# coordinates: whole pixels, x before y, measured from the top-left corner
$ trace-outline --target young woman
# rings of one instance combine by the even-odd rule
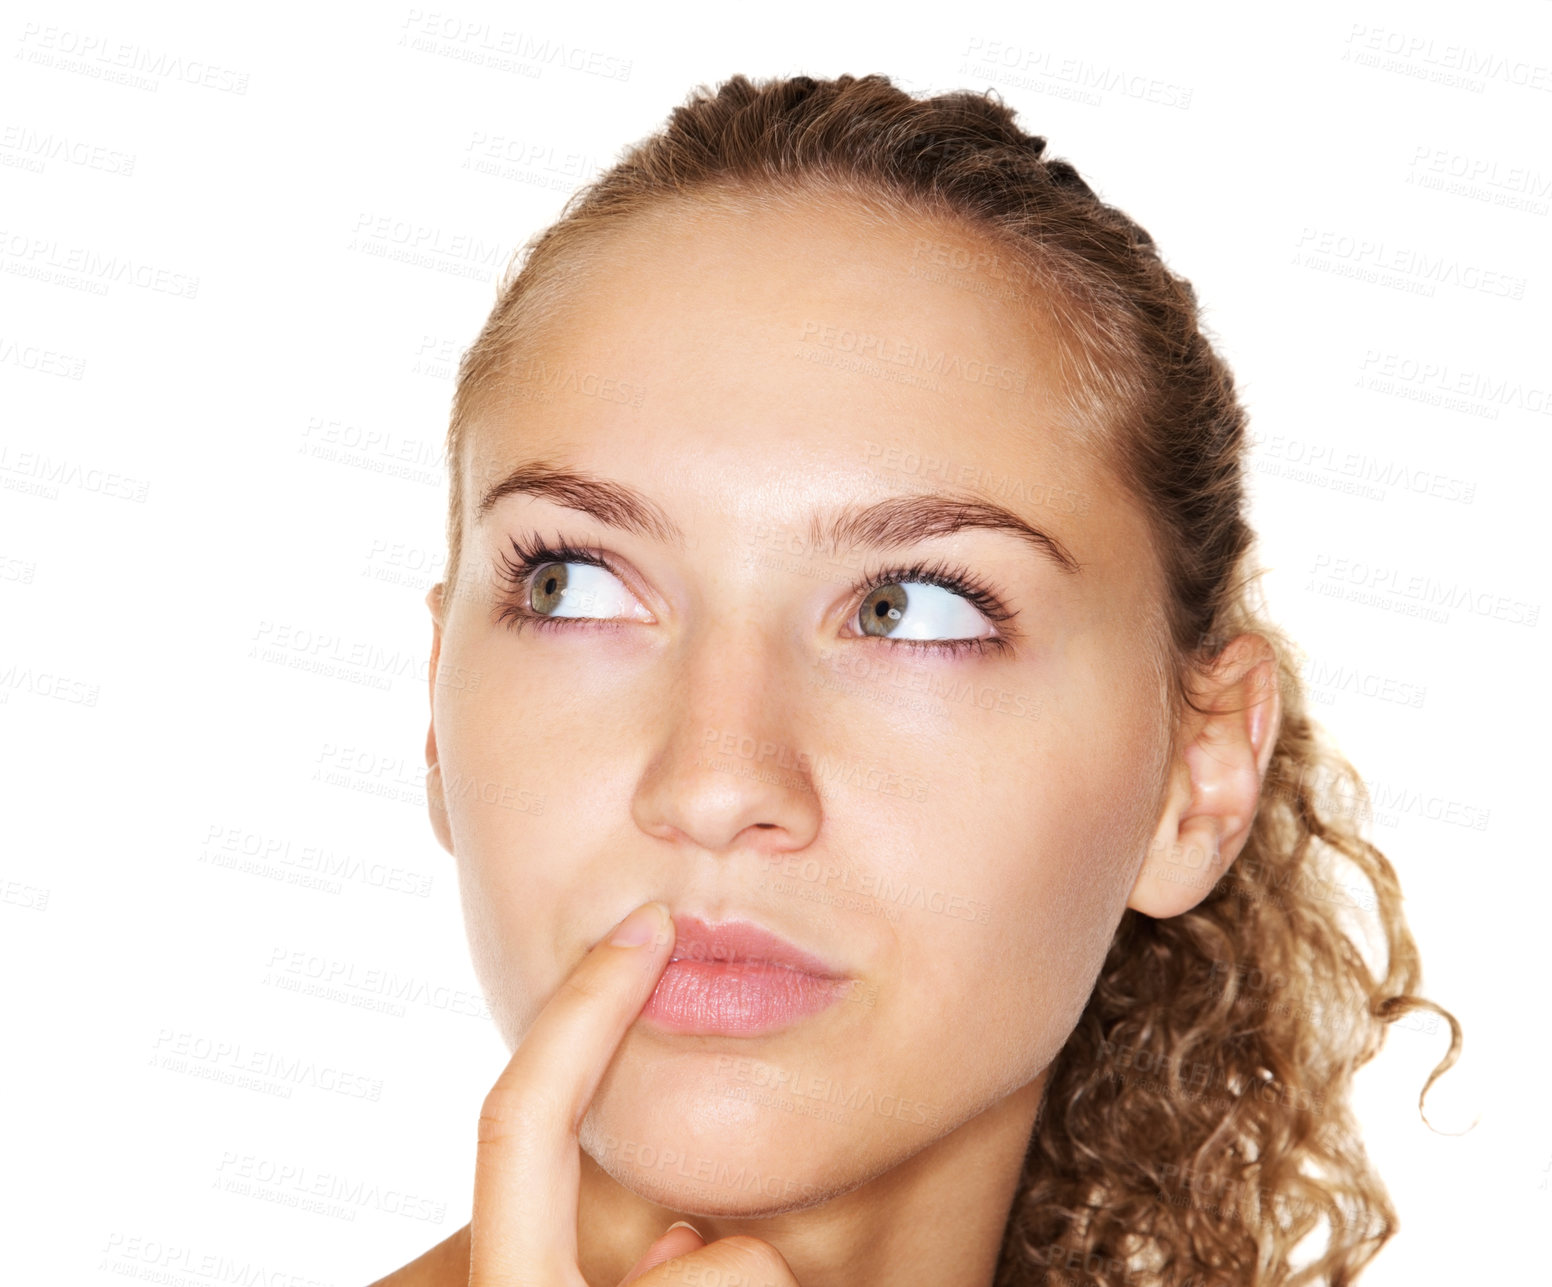
[[[428,790],[435,834],[457,860],[472,956],[513,1057],[482,1108],[472,1224],[383,1283],[562,1284],[1258,1284],[1351,1281],[1396,1226],[1347,1104],[1352,1073],[1377,1052],[1386,1022],[1427,1003],[1393,868],[1358,832],[1361,783],[1307,718],[1289,645],[1258,615],[1242,479],[1246,424],[1229,372],[1200,331],[1192,287],[1164,267],[1150,238],[986,95],[911,96],[880,76],[728,83],[696,94],[533,240],[461,367],[450,428],[449,573],[435,590]],[[1366,958],[1365,921],[1380,930],[1379,960]]]

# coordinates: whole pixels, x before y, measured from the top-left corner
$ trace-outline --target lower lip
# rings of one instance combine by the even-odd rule
[[[681,1035],[753,1035],[775,1031],[836,1002],[846,982],[760,962],[715,962],[683,960],[669,963],[641,1014],[665,1028]]]

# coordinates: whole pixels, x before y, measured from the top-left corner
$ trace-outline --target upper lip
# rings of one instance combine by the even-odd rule
[[[799,948],[770,931],[752,922],[735,920],[709,924],[693,916],[674,914],[675,937],[670,962],[683,960],[762,963],[795,970],[824,978],[842,978],[841,974],[822,959]]]

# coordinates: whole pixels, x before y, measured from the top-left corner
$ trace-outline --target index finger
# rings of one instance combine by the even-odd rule
[[[653,991],[670,954],[675,932],[667,906],[653,901],[635,910],[586,954],[544,1006],[484,1101],[480,1119],[471,1232],[470,1287],[507,1287],[521,1283],[582,1283],[577,1264],[577,1213],[580,1178],[579,1125],[615,1050]]]

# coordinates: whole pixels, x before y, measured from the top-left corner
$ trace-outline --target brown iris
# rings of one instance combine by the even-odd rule
[[[544,616],[560,607],[564,597],[568,581],[566,564],[557,562],[540,566],[535,575],[530,594],[530,604],[534,612]]]
[[[902,586],[891,583],[879,587],[869,594],[860,608],[860,616],[864,633],[877,636],[888,636],[903,615],[908,602],[908,595]]]

